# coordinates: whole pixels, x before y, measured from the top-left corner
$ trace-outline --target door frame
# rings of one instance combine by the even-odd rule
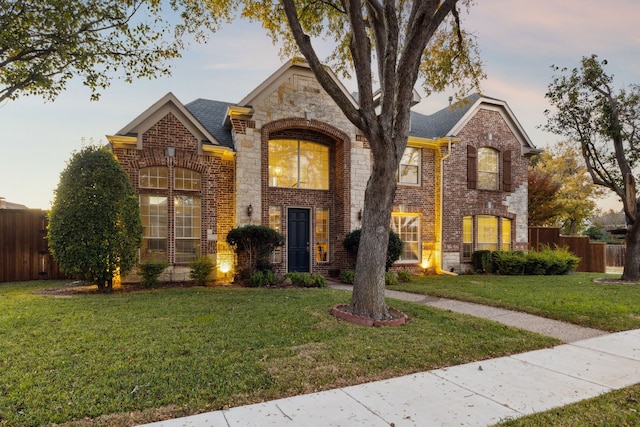
[[[303,210],[307,212],[307,231],[309,238],[309,252],[307,257],[307,261],[308,269],[311,274],[312,270],[312,255],[313,251],[311,250],[313,247],[312,225],[313,221],[312,212],[312,208],[307,206],[286,206],[286,222],[287,226],[286,245],[287,262],[286,265],[286,272],[290,272],[291,259],[289,255],[290,237],[290,228],[289,226],[290,210],[294,209],[297,210]]]

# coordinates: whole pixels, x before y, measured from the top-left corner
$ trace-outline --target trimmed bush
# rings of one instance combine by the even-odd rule
[[[294,286],[310,288],[312,287],[323,288],[327,286],[326,280],[323,276],[319,274],[315,274],[295,272],[289,272],[283,277],[290,280]]]
[[[141,264],[137,267],[141,276],[141,283],[144,287],[148,288],[152,288],[158,286],[158,279],[160,274],[165,270],[167,266],[167,262],[153,261],[148,261]]]
[[[390,271],[387,271],[385,274],[385,284],[386,286],[397,285],[399,284],[398,279],[394,273]]]
[[[411,280],[411,275],[409,271],[407,270],[401,270],[397,272],[397,277],[400,282],[410,282]]]
[[[248,287],[259,287],[275,285],[277,281],[277,278],[274,272],[268,270],[266,271],[259,271],[253,274],[248,281]]]
[[[343,283],[353,284],[355,280],[355,270],[345,270],[340,276],[340,281]]]
[[[267,271],[271,269],[271,265],[269,259],[275,248],[284,245],[284,236],[275,230],[269,227],[261,225],[247,225],[230,230],[226,238],[227,243],[231,246],[239,257],[239,279],[244,280],[249,278],[257,271]]]
[[[491,258],[493,263],[492,268],[496,274],[505,275],[524,275],[526,268],[526,254],[518,251],[497,251],[493,253]]]
[[[388,271],[391,267],[401,256],[403,248],[403,242],[400,238],[399,235],[392,230],[389,230],[389,241],[387,251],[387,256],[385,264],[385,270]],[[343,245],[346,250],[353,255],[356,256],[358,251],[361,232],[361,229],[356,229],[346,235],[343,241]]]
[[[492,258],[491,251],[487,250],[479,250],[472,253],[472,267],[475,272],[482,273],[492,273]]]
[[[215,266],[210,258],[206,256],[200,256],[193,260],[190,264],[190,271],[189,275],[196,285],[205,285],[209,282],[210,276],[213,271]]]
[[[514,251],[501,251],[493,252],[491,256],[493,270],[496,274],[505,275],[562,275],[567,274],[573,271],[577,268],[580,259],[574,255],[565,248],[558,248],[552,249],[547,246],[537,252],[533,251],[526,253]]]

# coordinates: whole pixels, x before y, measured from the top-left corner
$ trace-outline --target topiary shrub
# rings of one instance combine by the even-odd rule
[[[340,276],[340,280],[342,283],[353,284],[355,279],[355,270],[345,270]]]
[[[391,230],[389,230],[389,241],[387,251],[387,256],[385,264],[385,270],[388,271],[391,267],[401,256],[403,247],[403,243],[398,234]],[[357,256],[361,232],[361,229],[355,229],[346,235],[343,244],[344,248],[352,255]]]
[[[157,286],[159,282],[158,281],[159,276],[166,268],[168,264],[166,262],[158,261],[150,261],[152,260],[142,263],[138,266],[138,270],[141,276],[141,283],[144,287],[148,288],[152,288]]]
[[[209,282],[210,276],[213,271],[215,267],[212,260],[206,256],[200,256],[193,260],[190,264],[190,271],[189,275],[196,285],[200,285],[201,286],[206,284]]]
[[[271,270],[271,266],[269,258],[275,248],[284,245],[284,236],[275,230],[269,227],[261,225],[248,225],[235,228],[229,231],[226,238],[227,243],[232,247],[238,256],[239,264],[238,273],[241,280],[248,279],[257,271],[264,271]]]
[[[326,279],[322,275],[318,274],[314,274],[298,272],[288,272],[284,277],[285,279],[289,279],[294,286],[310,288],[312,287],[323,288],[327,286]]]

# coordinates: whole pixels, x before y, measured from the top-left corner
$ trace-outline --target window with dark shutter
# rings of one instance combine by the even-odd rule
[[[468,145],[467,148],[467,189],[477,189],[477,151],[475,147]]]
[[[503,151],[503,160],[502,164],[503,168],[503,191],[509,192],[513,191],[512,184],[512,179],[511,156],[511,151]]]

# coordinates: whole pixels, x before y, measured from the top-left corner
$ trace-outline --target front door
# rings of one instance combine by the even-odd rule
[[[288,222],[287,229],[288,249],[287,253],[288,263],[288,271],[295,272],[310,272],[310,225],[309,218],[310,214],[308,209],[290,208],[288,211]]]

